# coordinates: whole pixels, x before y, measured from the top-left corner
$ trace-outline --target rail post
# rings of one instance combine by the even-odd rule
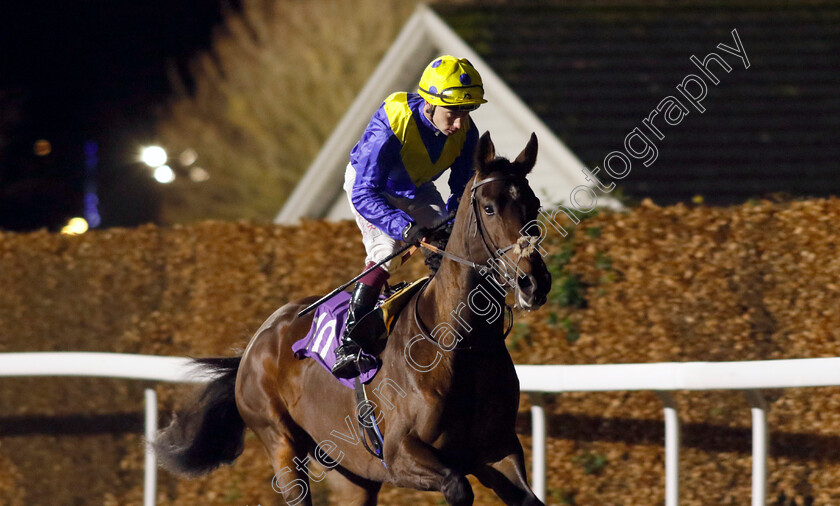
[[[544,394],[532,391],[529,395],[531,402],[532,436],[532,489],[537,497],[545,503],[546,497],[546,467],[545,463],[546,443],[546,419],[544,405]]]
[[[157,473],[156,458],[151,445],[154,441],[155,436],[157,429],[158,411],[156,390],[152,389],[145,389],[145,437],[146,441],[145,454],[144,479],[144,506],[155,506],[156,502],[156,483]]]
[[[751,502],[752,506],[765,506],[766,496],[768,441],[767,419],[766,415],[767,405],[760,390],[745,390],[744,393],[751,407],[752,421],[752,497]]]
[[[680,425],[677,410],[677,405],[670,392],[662,391],[657,391],[656,394],[664,405],[665,433],[665,479],[666,483],[665,500],[666,506],[677,506],[679,502],[679,464],[680,442]]]

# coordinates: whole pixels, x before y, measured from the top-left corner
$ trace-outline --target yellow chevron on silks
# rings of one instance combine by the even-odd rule
[[[403,164],[413,183],[417,186],[429,181],[435,176],[452,165],[455,160],[460,154],[466,140],[467,133],[471,127],[470,121],[457,132],[447,137],[446,142],[440,156],[437,161],[432,162],[423,142],[416,124],[412,118],[412,112],[408,104],[406,92],[398,92],[390,95],[384,100],[385,110],[392,130],[402,145],[400,153]]]

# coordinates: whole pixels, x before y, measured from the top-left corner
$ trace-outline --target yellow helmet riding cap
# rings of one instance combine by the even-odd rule
[[[482,79],[478,72],[466,58],[459,59],[449,55],[445,55],[435,59],[427,66],[422,75],[419,83],[418,92],[426,101],[433,105],[467,111],[476,109],[479,105],[488,102],[483,98],[484,94]]]

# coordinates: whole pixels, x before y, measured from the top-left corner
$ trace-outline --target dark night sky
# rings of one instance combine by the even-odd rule
[[[44,227],[55,230],[82,211],[85,142],[94,141],[98,146],[99,189],[103,226],[132,225],[156,218],[152,182],[139,171],[134,157],[139,146],[152,141],[155,109],[164,103],[170,92],[166,71],[168,63],[183,69],[190,56],[208,47],[213,27],[221,24],[222,8],[219,0],[26,0],[4,5],[0,21],[0,107],[8,108],[7,96],[22,107],[20,118],[9,126],[9,121],[0,124],[0,136],[5,132],[11,142],[0,154],[0,229],[29,230]],[[51,141],[54,151],[47,157],[35,157],[32,143],[41,138]]]

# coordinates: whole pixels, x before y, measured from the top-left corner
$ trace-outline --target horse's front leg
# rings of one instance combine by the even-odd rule
[[[398,446],[392,446],[386,457],[393,483],[397,486],[429,491],[436,490],[441,492],[448,504],[459,506],[471,506],[475,500],[472,488],[465,476],[444,465],[436,455],[434,449],[413,436],[405,436]]]
[[[514,441],[509,443],[507,454],[499,460],[487,463],[473,473],[483,485],[493,490],[506,505],[525,505],[530,506],[545,505],[536,496],[531,489],[527,481],[523,451],[518,439],[514,437]]]

